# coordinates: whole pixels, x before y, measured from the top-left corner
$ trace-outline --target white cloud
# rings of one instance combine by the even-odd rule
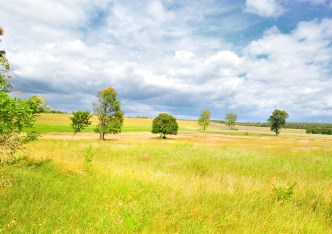
[[[251,41],[248,45],[237,47],[223,43],[222,35],[212,36],[199,33],[206,27],[198,28],[193,26],[205,20],[211,11],[216,14],[215,8],[206,9],[197,3],[175,10],[168,7],[169,1],[149,1],[137,2],[115,1],[112,5],[104,3],[97,8],[105,11],[103,21],[96,23],[91,13],[93,6],[92,1],[85,0],[83,5],[73,7],[68,3],[56,2],[64,15],[62,19],[57,19],[52,16],[54,10],[47,6],[53,2],[41,2],[39,7],[44,11],[39,20],[35,13],[34,4],[27,1],[21,2],[29,12],[20,11],[14,12],[15,1],[11,1],[4,10],[0,9],[0,20],[7,30],[4,39],[8,56],[16,76],[13,80],[16,88],[32,95],[40,93],[52,107],[69,111],[76,109],[91,109],[97,90],[112,85],[118,90],[125,112],[132,115],[153,115],[159,112],[166,111],[181,116],[196,116],[202,109],[211,108],[214,118],[223,118],[226,111],[235,111],[243,119],[264,121],[274,108],[286,109],[293,116],[299,118],[310,118],[314,116],[332,117],[331,75],[332,51],[331,52],[332,24],[331,19],[302,22],[290,33],[284,33],[273,27],[265,31],[260,38]],[[279,2],[275,1],[247,1],[247,6],[256,7],[255,12],[265,17],[275,17],[282,13]],[[222,19],[220,25],[227,24],[227,19]]]
[[[157,0],[154,0],[149,4],[147,8],[147,12],[151,17],[159,22],[162,22],[174,19],[174,13],[170,11],[165,10],[165,9],[161,2]]]
[[[245,7],[245,12],[251,13],[263,17],[277,17],[281,15],[285,12],[285,10],[277,0],[246,0]]]
[[[314,5],[323,5],[328,4],[326,5],[332,4],[332,1],[330,0],[298,0],[296,1],[303,2],[307,2]]]
[[[180,51],[176,51],[175,54],[175,58],[177,59],[181,62],[185,62],[189,61],[195,56],[193,52],[189,51],[181,50]]]
[[[327,115],[331,116],[331,105],[326,101],[331,99],[332,95],[328,90],[332,90],[332,84],[331,79],[332,71],[330,67],[332,60],[332,48],[329,46],[331,42],[330,35],[332,31],[332,20],[324,20],[321,22],[312,21],[299,24],[298,28],[289,35],[278,32],[266,34],[262,39],[252,42],[245,50],[245,69],[248,80],[245,87],[260,92],[259,94],[253,93],[239,92],[237,98],[250,100],[253,104],[255,101],[252,99],[259,98],[262,102],[264,106],[258,106],[262,103],[256,101],[257,106],[255,110],[266,108],[278,108],[291,109],[293,114],[298,115],[305,113],[312,116],[312,110],[319,108],[322,115]]]

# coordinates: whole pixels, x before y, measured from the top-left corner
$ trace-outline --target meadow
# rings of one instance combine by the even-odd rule
[[[123,133],[116,135],[107,135],[107,141],[100,141],[92,126],[72,139],[68,115],[48,114],[39,117],[36,128],[44,133],[38,141],[28,144],[23,156],[0,168],[0,232],[7,233],[184,233],[332,233],[332,136],[307,135],[303,130],[284,129],[277,138],[268,128],[239,126],[237,131],[229,131],[224,125],[213,123],[206,132],[200,130],[196,121],[179,121],[180,129],[179,134],[164,140],[150,133],[152,119],[125,118]]]

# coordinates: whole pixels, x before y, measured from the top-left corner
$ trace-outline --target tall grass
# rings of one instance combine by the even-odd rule
[[[28,151],[29,159],[18,160],[9,166],[3,165],[0,170],[0,228],[1,232],[74,233],[131,233],[135,232],[152,233],[316,233],[332,233],[332,138],[304,138],[248,137],[225,137],[216,135],[195,133],[187,138],[174,138],[163,140],[153,137],[144,137],[140,132],[127,137],[118,136],[109,141],[87,140],[63,140],[43,139],[29,145]],[[283,195],[283,188],[290,188],[296,182],[286,199],[275,199]]]

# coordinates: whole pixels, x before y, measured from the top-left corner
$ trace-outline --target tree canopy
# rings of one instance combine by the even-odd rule
[[[208,126],[210,122],[210,117],[211,113],[210,110],[207,109],[202,111],[200,116],[198,120],[199,125],[202,126],[204,131],[205,131],[205,130]]]
[[[228,113],[227,115],[226,113],[225,120],[225,125],[227,125],[230,129],[234,129],[237,118],[237,115],[233,113]]]
[[[91,124],[90,118],[92,117],[89,111],[79,111],[81,110],[71,113],[74,115],[70,117],[70,118],[72,122],[71,125],[73,129],[73,136],[79,132],[80,132]]]
[[[162,134],[164,139],[166,138],[166,135],[176,135],[178,130],[178,125],[176,121],[176,118],[169,114],[165,113],[161,113],[153,120],[152,129],[152,133],[155,134]]]
[[[117,98],[117,94],[116,90],[111,87],[100,90],[97,96],[99,102],[94,104],[94,110],[98,118],[99,122],[95,129],[95,132],[100,133],[100,140],[105,140],[105,134],[111,133],[116,134],[121,132],[121,128],[123,124],[123,114],[119,100]]]
[[[280,133],[279,130],[284,127],[286,126],[286,120],[289,116],[287,112],[286,111],[275,109],[272,114],[268,119],[268,121],[271,125],[271,131],[274,131],[276,134],[277,135]]]
[[[4,50],[0,50],[0,91],[3,92],[10,92],[12,87],[10,82],[10,78],[12,77],[9,71],[10,67],[10,65],[6,57],[6,53]],[[1,37],[4,33],[4,30],[0,27],[0,35]],[[1,43],[1,38],[0,41]]]
[[[31,141],[36,139],[38,135],[32,128],[37,116],[38,109],[45,106],[43,98],[35,96],[31,97],[28,99],[23,99],[10,97],[8,93],[11,91],[11,85],[9,81],[11,77],[8,73],[10,68],[9,63],[5,56],[5,51],[0,51],[0,162],[4,161],[15,154],[18,150],[22,148],[24,143]],[[0,27],[0,37],[5,32]]]

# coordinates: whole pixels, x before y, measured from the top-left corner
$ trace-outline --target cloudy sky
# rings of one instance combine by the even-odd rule
[[[241,121],[265,121],[275,108],[286,110],[290,116],[289,121],[315,121],[332,122],[332,0],[142,0],[138,1],[126,0],[0,0],[0,26],[4,27],[5,31],[1,47],[5,48],[15,76],[13,80],[15,95],[22,96],[38,95],[44,97],[51,108],[69,112],[80,109],[91,110],[97,91],[110,86],[117,90],[125,113],[129,116],[143,115],[153,117],[160,112],[168,112],[180,118],[196,118],[203,109],[211,109],[213,119],[223,119],[226,113],[235,112]]]

